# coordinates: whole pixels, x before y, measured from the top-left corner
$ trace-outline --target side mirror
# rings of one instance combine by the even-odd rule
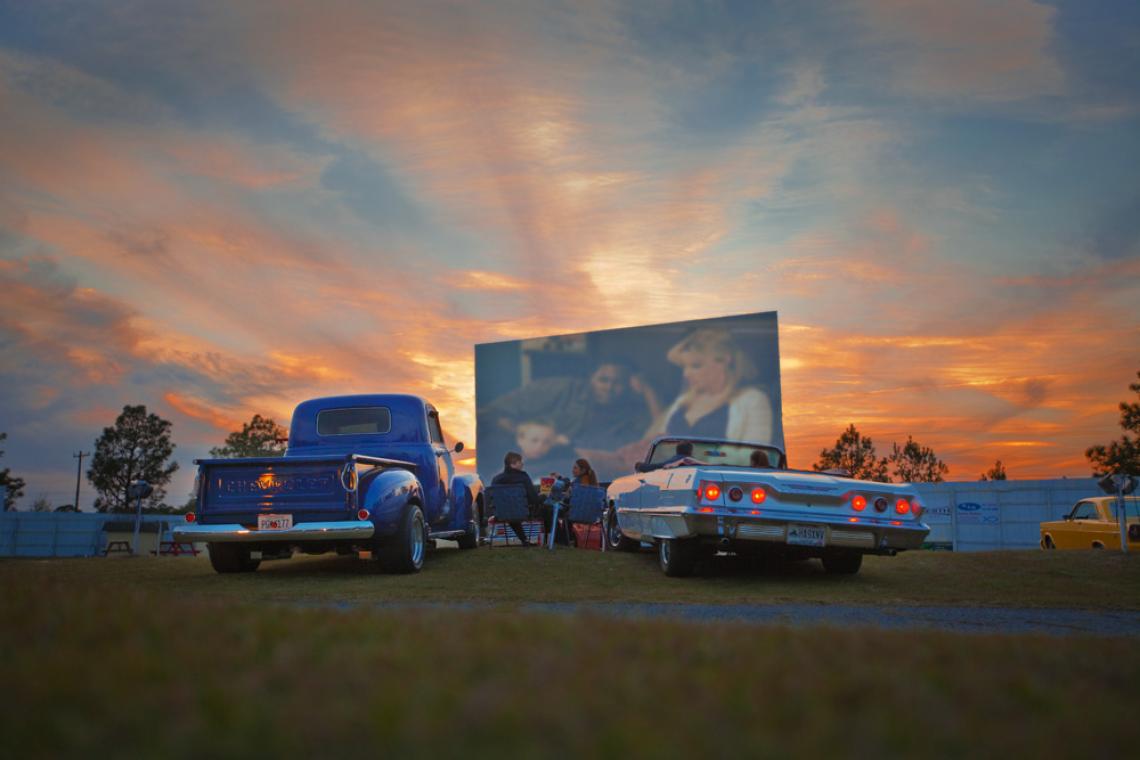
[[[458,441],[454,446],[453,451],[458,454],[464,450],[464,445],[462,441]]]

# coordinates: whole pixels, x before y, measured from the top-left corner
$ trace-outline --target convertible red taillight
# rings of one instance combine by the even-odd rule
[[[856,495],[852,501],[852,507],[855,511],[860,512],[864,511],[866,507],[866,498],[860,495]]]
[[[194,523],[196,519],[196,516],[194,512],[189,512],[185,514],[184,518],[187,523]]]
[[[900,499],[896,502],[895,509],[896,513],[900,515],[907,514],[910,510],[910,505],[908,501],[904,499]]]
[[[757,487],[751,490],[751,501],[755,504],[762,504],[766,499],[766,491],[761,487]]]
[[[911,500],[911,511],[916,518],[921,516],[924,511],[924,507],[920,503],[915,500]]]
[[[721,494],[721,488],[716,484],[713,483],[703,484],[702,493],[703,499],[707,501],[715,501],[719,499]]]
[[[358,520],[366,520],[370,518],[370,514],[369,510],[361,508],[363,509],[358,510],[357,515]]]

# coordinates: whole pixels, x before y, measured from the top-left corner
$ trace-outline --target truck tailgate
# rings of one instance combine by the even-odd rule
[[[202,491],[199,503],[199,517],[206,522],[217,521],[255,522],[258,514],[272,513],[292,514],[303,520],[323,519],[352,512],[356,507],[355,463],[342,457],[320,460],[282,457],[273,459],[219,461],[213,460],[201,462]]]

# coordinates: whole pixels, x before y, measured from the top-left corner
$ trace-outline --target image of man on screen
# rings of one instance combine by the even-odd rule
[[[551,426],[557,440],[575,450],[612,451],[641,438],[660,408],[651,386],[636,379],[628,366],[617,360],[603,360],[588,377],[552,377],[540,379],[503,394],[479,412],[480,435],[486,434],[490,447],[498,440],[518,441],[521,426],[533,425],[533,420],[542,420]],[[532,463],[535,473],[544,471],[536,463]],[[565,458],[565,451],[558,451],[559,455]]]

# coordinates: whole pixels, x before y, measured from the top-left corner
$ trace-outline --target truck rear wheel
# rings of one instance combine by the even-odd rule
[[[392,541],[383,547],[380,552],[380,564],[386,572],[393,573],[406,574],[418,572],[422,567],[427,544],[426,537],[427,533],[422,510],[416,504],[409,504],[406,508],[397,534]]]
[[[260,564],[260,560],[251,558],[249,549],[237,543],[225,543],[213,542],[207,544],[210,561],[213,568],[217,573],[235,573],[256,571]]]

